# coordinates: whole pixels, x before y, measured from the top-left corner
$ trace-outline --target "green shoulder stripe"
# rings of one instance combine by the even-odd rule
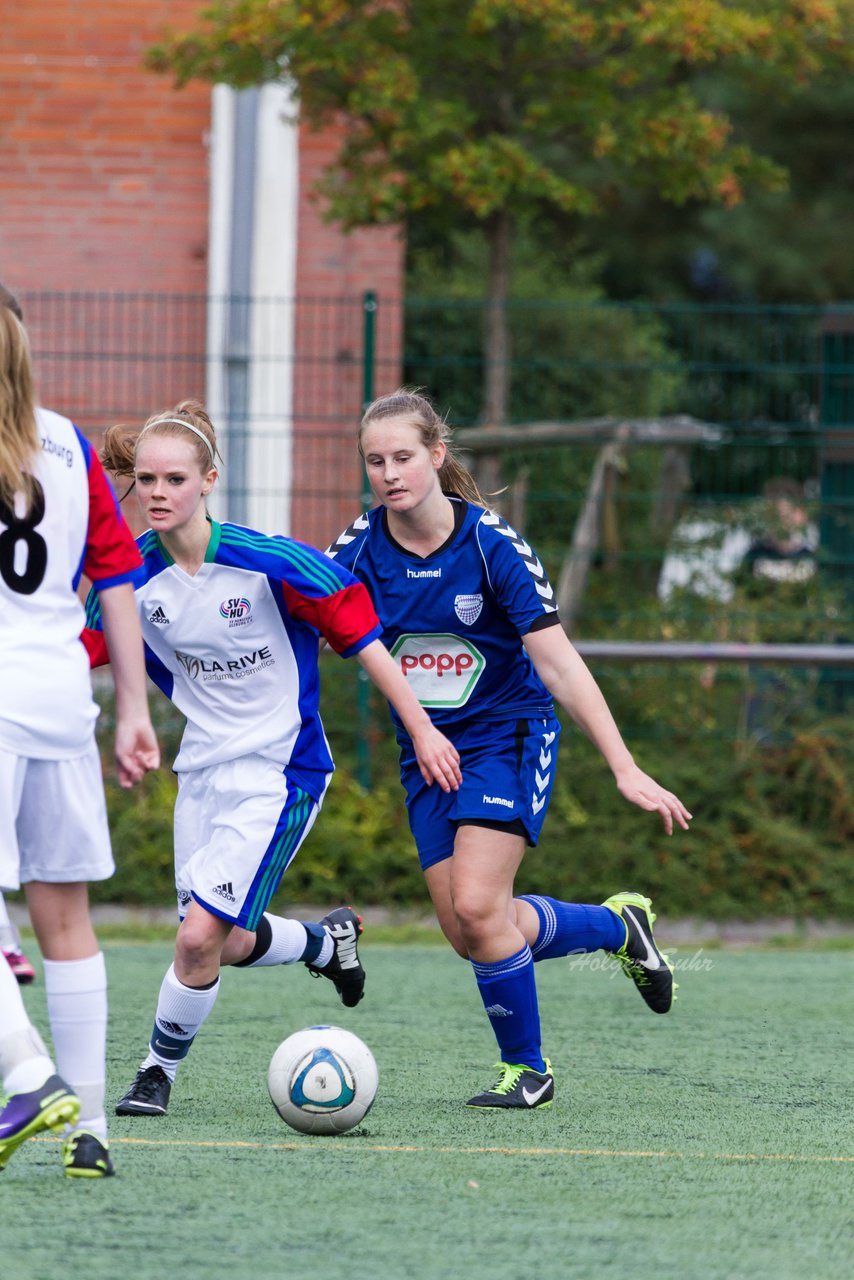
[[[152,530],[147,530],[140,538],[137,545],[143,558],[158,547],[159,541],[156,532]]]
[[[256,551],[297,567],[321,590],[327,594],[333,594],[341,590],[341,582],[334,572],[327,569],[326,565],[313,557],[298,544],[290,540],[280,541],[272,537],[233,526],[229,527],[223,526],[221,543]]]
[[[100,630],[101,613],[99,593],[91,588],[86,603],[85,611],[86,625],[89,629]]]

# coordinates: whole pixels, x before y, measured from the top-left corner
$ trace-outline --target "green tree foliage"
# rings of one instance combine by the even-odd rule
[[[149,56],[153,69],[172,73],[180,84],[197,77],[244,87],[287,77],[295,85],[303,116],[311,125],[344,122],[340,152],[320,183],[331,216],[349,227],[404,221],[409,215],[427,212],[447,226],[482,229],[489,245],[485,308],[483,417],[498,422],[506,418],[508,338],[503,310],[510,278],[510,249],[515,226],[534,217],[585,218],[608,208],[623,191],[650,190],[672,204],[736,205],[749,185],[781,187],[786,171],[738,136],[725,109],[703,96],[697,71],[713,66],[761,83],[765,92],[793,80],[806,82],[851,56],[854,0],[774,0],[738,4],[712,0],[452,0],[220,0],[207,9],[198,31],[166,38]]]
[[[754,147],[786,167],[790,178],[785,190],[758,190],[734,208],[690,202],[678,209],[648,192],[623,192],[606,217],[592,218],[572,247],[574,255],[594,251],[604,262],[602,280],[610,296],[618,298],[693,299],[704,302],[829,303],[854,297],[854,243],[839,231],[854,220],[854,163],[850,141],[854,127],[854,87],[849,72],[842,68],[815,83],[803,85],[794,80],[771,95],[758,83],[731,84],[711,70],[704,75],[706,94],[723,104],[738,133]]]
[[[595,277],[601,265],[597,260],[578,259],[563,271],[558,256],[525,232],[518,240],[512,293],[504,307],[513,355],[513,380],[509,390],[509,418],[516,422],[608,415],[654,416],[682,410],[687,389],[683,370],[660,317],[653,311],[608,306]],[[425,388],[457,428],[475,424],[479,418],[482,362],[480,286],[486,269],[486,249],[481,239],[462,232],[453,238],[446,255],[439,247],[422,250],[409,273],[406,303],[405,382]],[[543,473],[545,481],[561,461],[554,449]],[[527,450],[524,457],[532,472],[532,489],[540,489],[534,478],[539,472]],[[431,297],[430,284],[442,280],[442,298]],[[568,465],[580,465],[573,452]]]

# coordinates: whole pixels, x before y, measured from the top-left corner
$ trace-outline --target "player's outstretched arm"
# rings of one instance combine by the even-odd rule
[[[358,660],[374,684],[395,708],[412,740],[421,773],[429,786],[435,780],[444,791],[458,790],[461,780],[458,752],[451,742],[435,727],[396,664],[380,640],[374,640],[357,654]]]
[[[115,759],[119,784],[126,789],[139,782],[147,771],[160,766],[160,751],[150,718],[147,699],[143,647],[132,583],[125,583],[103,589],[99,594],[103,628],[112,667],[116,701]]]
[[[600,752],[613,772],[618,789],[623,797],[645,810],[659,812],[668,835],[672,833],[674,820],[685,830],[692,816],[678,797],[664,788],[637,766],[622,737],[600,689],[586,665],[559,625],[529,633],[524,639],[524,645],[540,677],[555,698]]]

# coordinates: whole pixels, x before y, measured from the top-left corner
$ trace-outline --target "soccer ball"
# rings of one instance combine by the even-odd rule
[[[366,1044],[350,1031],[332,1026],[313,1026],[294,1033],[280,1044],[270,1062],[267,1080],[271,1100],[280,1117],[292,1128],[302,1133],[331,1135],[343,1133],[357,1125],[369,1111],[377,1092],[378,1074],[375,1058]]]

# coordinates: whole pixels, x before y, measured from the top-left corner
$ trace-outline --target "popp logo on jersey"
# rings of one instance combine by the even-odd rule
[[[391,651],[420,702],[426,707],[461,707],[468,701],[486,665],[484,657],[472,643],[455,635],[442,633],[424,634],[407,633],[399,637]]]

